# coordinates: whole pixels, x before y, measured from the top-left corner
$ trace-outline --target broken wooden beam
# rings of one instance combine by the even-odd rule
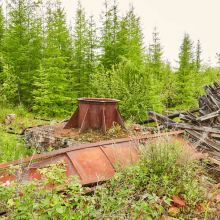
[[[159,114],[153,111],[150,111],[148,115],[149,118],[151,118],[156,122],[158,122],[166,125],[167,123],[172,124],[176,122],[172,120],[165,116]]]
[[[186,129],[186,133],[187,132],[191,135],[197,140],[202,143],[204,143],[211,148],[219,152],[220,152],[220,146],[217,144],[212,140],[207,137],[207,134],[201,134],[195,131]]]
[[[193,130],[205,132],[220,134],[220,130],[218,129],[204,126],[200,126],[202,127],[192,125],[185,123],[178,123],[168,118],[167,117],[154,112],[150,111],[148,116],[156,121],[165,125],[166,127],[171,128],[177,128]]]
[[[197,121],[201,122],[212,118],[216,117],[220,115],[220,110],[213,112],[209,114],[196,118],[195,118],[190,121],[194,122]]]
[[[144,120],[137,123],[135,124],[141,124],[139,125],[151,123],[156,121],[152,120],[154,119],[150,119],[148,120]],[[182,112],[184,113],[180,113],[166,116],[170,119],[173,119],[177,117],[179,117],[180,114],[184,114],[186,112]],[[198,112],[203,108],[197,108],[199,109],[190,110],[189,112],[193,113]]]

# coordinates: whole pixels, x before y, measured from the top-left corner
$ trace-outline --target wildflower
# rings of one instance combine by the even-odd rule
[[[2,186],[9,186],[10,185],[10,181],[6,181],[6,183],[3,183]]]

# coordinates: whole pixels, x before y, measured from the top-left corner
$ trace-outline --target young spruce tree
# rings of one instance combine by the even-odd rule
[[[141,25],[141,21],[140,17],[135,14],[134,7],[131,3],[129,9],[129,10],[123,18],[121,19],[117,38],[118,40],[117,52],[118,56],[122,56],[129,60],[133,62],[138,66],[142,65],[143,64],[144,52],[144,46],[143,39],[144,37],[142,31]]]
[[[78,4],[76,12],[74,29],[73,34],[73,38],[74,58],[75,64],[74,71],[76,78],[77,76],[77,81],[74,88],[77,92],[78,97],[83,97],[88,96],[89,90],[88,92],[89,76],[90,72],[89,67],[89,61],[88,59],[90,48],[88,36],[88,21],[86,18],[85,11],[80,1],[78,1]]]
[[[105,10],[102,10],[101,14],[101,18],[102,26],[100,30],[101,30],[100,46],[101,51],[100,58],[101,64],[104,66],[105,70],[109,70],[113,67],[111,66],[115,64],[118,62],[117,45],[117,37],[119,28],[118,13],[118,4],[116,0],[112,0],[114,4],[110,5],[110,0],[105,0],[104,5]]]
[[[48,1],[47,4],[46,29],[45,27],[46,37],[45,46],[42,63],[38,71],[39,77],[36,78],[35,83],[36,88],[33,93],[35,98],[35,102],[34,109],[39,111],[43,114],[50,114],[52,115],[65,113],[69,111],[70,101],[67,78],[69,74],[69,63],[70,51],[71,43],[68,28],[67,28],[64,10],[61,6],[61,2],[57,0],[52,3]]]
[[[15,93],[8,98],[13,102],[20,104],[28,104],[30,101],[30,94],[32,83],[33,76],[31,75],[32,71],[36,71],[36,66],[39,55],[37,52],[38,46],[38,42],[36,39],[38,35],[35,32],[35,13],[37,9],[38,5],[34,0],[10,0],[7,6],[8,12],[7,16],[8,18],[7,23],[8,25],[7,30],[7,34],[5,37],[5,44],[6,48],[5,53],[5,65],[6,70],[10,70],[10,74],[11,76],[6,78],[6,79],[10,85],[9,79],[11,78],[16,85],[17,89],[17,94]]]
[[[181,106],[182,104],[186,106],[194,104],[194,81],[195,65],[193,49],[193,43],[188,33],[185,33],[184,36],[182,44],[180,47],[179,59],[178,64],[179,62],[179,67],[177,72],[178,78],[178,101]]]

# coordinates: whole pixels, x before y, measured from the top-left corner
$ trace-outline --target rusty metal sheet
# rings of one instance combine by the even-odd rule
[[[115,171],[110,162],[106,156],[100,148],[101,147],[94,147],[92,148],[84,149],[76,151],[69,152],[67,153],[72,162],[76,168],[82,179],[86,179],[101,178],[101,179],[106,175],[110,176],[114,176]]]
[[[0,165],[0,168],[7,168],[8,165],[13,164],[20,164],[34,160],[50,156],[54,156],[26,165],[20,167],[23,172],[17,173],[15,176],[11,175],[6,171],[0,173],[0,177],[1,182],[12,181],[16,179],[17,176],[20,179],[31,181],[35,178],[37,179],[41,179],[41,175],[37,171],[38,168],[42,168],[55,163],[62,160],[67,164],[66,176],[78,176],[81,184],[83,185],[87,185],[108,179],[114,176],[116,169],[116,163],[120,166],[127,166],[133,164],[139,160],[139,152],[138,148],[141,143],[149,144],[153,141],[161,141],[161,137],[171,136],[170,141],[173,142],[177,140],[187,145],[187,142],[182,139],[181,135],[185,131],[174,131],[176,132],[165,133],[153,135],[147,135],[139,137],[127,138],[88,144],[68,148],[33,156],[34,157],[25,158]]]
[[[32,181],[35,179],[36,179],[40,180],[42,177],[41,175],[37,170],[45,167],[51,164],[54,164],[62,160],[67,164],[66,169],[67,169],[66,174],[66,176],[79,176],[79,180],[81,180],[80,176],[75,168],[72,163],[70,159],[67,154],[64,154],[60,155],[42,160],[43,161],[38,161],[21,167],[21,169],[14,175],[11,174],[6,171],[7,172],[0,173],[0,181],[2,182],[6,182],[8,179],[10,182],[15,180],[18,179],[18,176],[22,175],[22,180],[31,181]],[[3,175],[3,179],[2,177]]]
[[[123,142],[125,143],[107,145],[103,145],[103,148],[107,154],[113,164],[118,164],[122,166],[127,166],[131,165],[135,163],[139,160],[139,153],[137,148],[136,150],[136,147],[134,143],[128,142]]]
[[[31,161],[48,157],[65,153],[71,151],[75,150],[88,148],[98,146],[109,145],[118,143],[122,143],[124,142],[144,140],[147,139],[160,137],[167,136],[182,134],[186,131],[182,130],[178,130],[180,131],[175,131],[167,133],[152,134],[134,137],[111,140],[93,143],[85,144],[79,146],[75,146],[66,148],[64,148],[57,150],[45,153],[39,154],[25,158],[20,159],[13,161],[0,164],[0,169],[6,168],[7,167],[11,165],[15,165],[28,162]]]

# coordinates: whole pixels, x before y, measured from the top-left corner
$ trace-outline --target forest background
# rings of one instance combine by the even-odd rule
[[[147,111],[154,109],[157,113],[169,108],[177,109],[194,107],[198,105],[197,97],[203,93],[203,86],[209,84],[214,80],[218,81],[220,70],[218,64],[214,67],[201,59],[202,47],[199,40],[195,44],[191,39],[189,34],[185,32],[179,49],[178,68],[172,67],[169,61],[164,58],[159,33],[156,27],[152,30],[152,42],[149,46],[144,45],[141,19],[135,12],[134,6],[130,4],[129,9],[123,16],[119,16],[119,3],[115,0],[103,0],[103,9],[100,13],[101,28],[97,28],[93,15],[87,16],[86,11],[79,0],[72,23],[67,23],[65,10],[62,6],[60,0],[37,1],[33,0],[7,0],[4,9],[0,0],[0,104],[17,106],[22,105],[29,110],[33,109],[36,113],[42,116],[71,115],[77,107],[76,99],[80,97],[113,98],[121,100],[119,106],[121,113],[125,119],[141,120],[146,118]]]

